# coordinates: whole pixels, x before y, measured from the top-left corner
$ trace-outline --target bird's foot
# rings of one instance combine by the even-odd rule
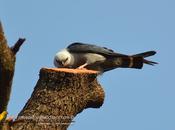
[[[86,70],[86,68],[83,68],[89,64],[86,63],[82,65],[77,68],[78,69],[84,70],[82,69]]]

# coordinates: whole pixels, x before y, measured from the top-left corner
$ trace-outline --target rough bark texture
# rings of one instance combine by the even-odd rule
[[[7,42],[5,38],[1,23],[0,24],[0,114],[2,111],[6,111],[8,103],[10,96],[12,81],[14,73],[15,60],[15,56],[12,52],[10,48],[8,47]]]
[[[10,97],[11,89],[13,78],[15,68],[16,54],[19,50],[22,44],[24,43],[25,39],[21,39],[21,37],[12,48],[9,47],[7,43],[7,41],[4,34],[3,29],[1,22],[0,23],[0,113],[4,111],[6,111]]]
[[[13,47],[11,48],[8,46],[7,41],[4,34],[2,25],[0,20],[0,113],[7,110],[7,108],[10,97],[11,90],[13,78],[15,68],[16,54],[19,50],[22,44],[24,43],[25,39],[19,39]],[[2,122],[0,122],[0,129],[2,129]]]
[[[96,78],[98,74],[94,71],[87,70],[61,69],[49,69],[43,68],[40,72],[40,77],[30,98],[23,109],[19,114],[15,121],[10,120],[6,120],[0,123],[0,130],[61,130],[66,130],[68,126],[72,123],[75,116],[82,111],[87,108],[99,108],[103,104],[104,98],[104,92],[102,88],[98,83]],[[15,44],[14,46],[10,48],[7,43],[3,30],[2,26],[0,21],[0,113],[7,110],[7,108],[10,96],[13,78],[15,67],[16,54],[25,40],[20,38]]]
[[[19,114],[16,120],[12,123],[11,130],[38,130],[42,129],[51,130],[66,130],[68,126],[72,123],[74,117],[85,109],[88,108],[99,108],[103,104],[104,98],[104,92],[102,88],[98,83],[96,78],[98,74],[94,71],[84,70],[62,69],[51,69],[43,68],[40,72],[40,76],[38,81],[30,98],[23,109]]]

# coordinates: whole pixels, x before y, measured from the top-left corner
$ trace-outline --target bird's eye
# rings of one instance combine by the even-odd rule
[[[60,65],[62,65],[62,62],[61,61],[56,59],[56,62]]]

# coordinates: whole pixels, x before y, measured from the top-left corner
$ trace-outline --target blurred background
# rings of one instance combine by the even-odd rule
[[[148,58],[159,63],[157,66],[151,66],[145,65],[142,70],[130,69],[117,69],[106,73],[99,77],[99,81],[104,88],[106,97],[103,106],[99,109],[88,109],[77,115],[74,119],[75,123],[69,127],[69,130],[82,130],[97,129],[104,130],[108,129],[123,130],[175,130],[175,85],[174,81],[175,69],[174,70],[175,62],[174,58],[175,52],[175,1],[173,0],[96,0],[90,0],[86,1],[78,0],[54,0],[50,1],[46,0],[32,0],[28,1],[20,0],[0,0],[0,19],[4,27],[4,30],[10,47],[17,41],[19,37],[26,38],[26,41],[17,56],[15,76],[13,82],[13,88],[10,103],[8,107],[9,115],[17,115],[23,107],[30,96],[37,81],[40,68],[45,67],[53,67],[53,58],[56,52],[63,48],[67,47],[71,42],[82,42],[95,44],[101,46],[105,46],[121,53],[128,54],[133,54],[145,51],[156,50],[157,54],[153,57]]]

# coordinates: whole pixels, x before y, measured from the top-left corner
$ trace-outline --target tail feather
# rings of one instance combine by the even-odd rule
[[[143,57],[138,56],[138,57],[129,56],[127,57],[122,57],[121,60],[122,60],[121,65],[118,65],[122,68],[132,68],[141,69],[143,66]]]
[[[141,69],[143,66],[143,64],[154,65],[159,63],[152,61],[151,61],[144,59],[144,58],[155,55],[157,53],[154,51],[148,51],[146,52],[145,52],[133,55],[126,57],[122,57],[122,63],[121,67],[124,68],[132,68]]]
[[[159,63],[152,61],[151,61],[144,59],[143,58],[143,63],[154,66],[154,65]]]
[[[155,55],[156,53],[156,51],[149,51],[141,53],[137,54],[131,56],[134,58],[138,57],[142,57],[142,61],[138,61],[138,62],[142,62],[143,65],[144,63],[150,65],[154,65],[159,63],[152,61],[151,61],[144,59],[144,58]]]
[[[149,51],[141,53],[133,55],[131,56],[135,57],[143,57],[143,58],[155,55],[156,53],[156,51]]]

